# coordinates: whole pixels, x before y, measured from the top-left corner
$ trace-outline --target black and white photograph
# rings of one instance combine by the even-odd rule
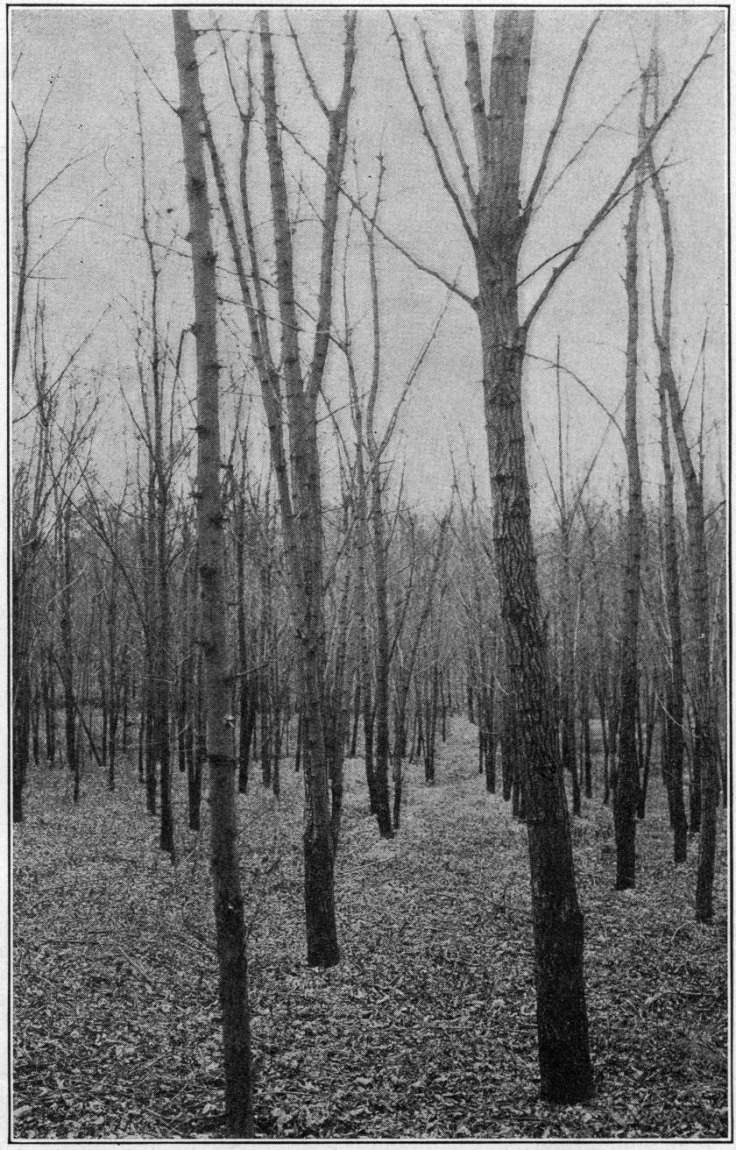
[[[733,1139],[730,709],[729,5],[192,5],[7,3],[6,18],[7,1000],[6,1138],[10,1144],[387,1143],[725,1143]]]

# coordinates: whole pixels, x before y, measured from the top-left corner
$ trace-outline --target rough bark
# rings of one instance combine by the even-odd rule
[[[474,17],[467,17],[468,89],[474,106],[480,177],[477,205],[478,236],[475,246],[479,288],[477,308],[483,359],[483,386],[493,508],[493,541],[510,691],[514,694],[522,788],[527,820],[532,893],[539,1062],[542,1099],[555,1102],[578,1102],[593,1093],[583,975],[583,921],[577,900],[569,823],[556,733],[546,632],[538,586],[532,533],[521,397],[526,330],[520,323],[517,298],[518,258],[524,231],[519,185],[533,24],[532,11],[499,11],[495,15],[488,118],[484,115],[481,77],[473,63]]]

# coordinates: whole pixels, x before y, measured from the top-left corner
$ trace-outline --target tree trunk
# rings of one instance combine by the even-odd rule
[[[62,658],[67,768],[71,773],[73,781],[73,802],[78,802],[80,794],[80,772],[79,749],[77,741],[77,714],[74,690],[74,653],[72,611],[72,567],[71,544],[71,504],[67,504],[62,517],[62,550],[63,578],[60,625]]]
[[[197,519],[201,617],[201,638],[204,664],[207,753],[210,774],[211,854],[223,1038],[226,1126],[229,1137],[250,1139],[253,1135],[253,1115],[246,949],[243,903],[240,883],[235,793],[235,765],[231,732],[225,718],[230,711],[225,622],[223,514],[220,491],[219,368],[217,345],[217,290],[201,129],[203,114],[194,36],[186,9],[172,12],[180,90],[180,109],[194,282],[195,330],[197,354],[197,482],[198,492]]]
[[[636,880],[636,814],[639,802],[639,769],[636,733],[639,695],[638,642],[643,521],[642,488],[638,441],[637,390],[639,311],[638,274],[638,229],[643,190],[643,163],[637,166],[625,236],[626,246],[625,285],[628,311],[627,324],[625,409],[625,441],[628,481],[628,504],[624,582],[620,644],[620,709],[617,770],[614,794],[614,821],[616,845],[616,890],[633,888]],[[639,148],[643,145],[649,76],[642,77],[642,92],[639,117]]]
[[[56,748],[56,715],[55,670],[50,656],[44,651],[42,683],[42,698],[44,713],[45,739],[45,749],[47,764],[51,767],[55,766]]]
[[[268,13],[264,10],[259,17],[263,67],[263,95],[266,151],[269,173],[282,356],[290,453],[288,471],[284,451],[284,419],[279,377],[267,344],[268,333],[256,323],[251,309],[251,330],[254,355],[258,360],[264,404],[268,421],[272,460],[279,490],[292,609],[299,649],[303,779],[305,788],[304,863],[307,957],[310,966],[330,967],[339,961],[334,902],[334,864],[335,820],[331,811],[329,769],[326,752],[325,641],[321,480],[316,407],[329,346],[331,324],[333,259],[339,202],[339,186],[344,164],[354,56],[355,14],[347,14],[342,91],[337,106],[327,113],[329,131],[322,222],[318,316],[309,371],[305,379],[301,368],[291,221],[281,142],[274,55]],[[250,286],[241,275],[241,288],[245,302],[249,298]],[[252,254],[251,262],[258,292],[258,271]],[[250,216],[246,206],[246,229]]]
[[[685,492],[688,560],[692,607],[692,658],[687,661],[692,667],[690,690],[695,714],[692,749],[691,831],[700,828],[696,893],[696,920],[709,923],[713,917],[712,890],[715,866],[718,784],[716,745],[716,723],[713,704],[709,653],[710,616],[703,488],[692,458],[684,422],[684,413],[672,364],[671,342],[672,284],[674,265],[673,231],[668,202],[650,150],[648,161],[662,224],[665,253],[665,273],[661,329],[654,328],[660,363],[660,385],[667,393],[671,420]]]
[[[493,510],[493,540],[510,690],[514,691],[523,796],[527,820],[531,877],[541,1097],[546,1101],[571,1103],[588,1098],[593,1092],[583,974],[583,921],[577,900],[569,822],[558,748],[546,635],[536,573],[536,560],[532,537],[521,396],[526,330],[520,326],[517,294],[518,258],[523,229],[519,208],[519,182],[533,23],[531,10],[496,11],[489,102],[492,113],[477,130],[481,160],[476,257],[479,288],[478,311],[483,360],[483,383]],[[484,106],[479,72],[471,64],[475,24],[471,16],[466,24],[469,64],[468,90],[474,105]]]
[[[376,625],[375,700],[375,760],[374,781],[376,812],[380,836],[390,838],[399,825],[399,815],[401,798],[400,763],[398,769],[398,804],[396,798],[397,769],[394,764],[394,809],[392,818],[389,805],[389,692],[390,652],[385,530],[380,470],[377,459],[373,458],[371,480],[371,517],[375,584]]]

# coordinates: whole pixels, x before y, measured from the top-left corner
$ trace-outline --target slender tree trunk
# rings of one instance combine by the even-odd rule
[[[614,821],[616,844],[616,890],[634,887],[636,879],[636,814],[639,802],[640,790],[636,735],[639,691],[638,644],[643,517],[642,488],[638,438],[637,391],[639,312],[638,271],[638,229],[643,190],[643,163],[637,166],[625,236],[626,246],[625,282],[628,314],[627,318],[625,440],[628,481],[628,504],[620,650],[620,709],[617,770],[614,794]],[[642,93],[639,118],[639,147],[643,146],[648,88],[648,74],[642,78]]]
[[[393,818],[389,809],[389,694],[390,652],[385,530],[380,469],[376,458],[372,461],[371,486],[371,516],[375,586],[376,625],[375,688],[375,761],[374,780],[376,812],[380,836],[390,838],[399,825],[401,794],[401,765],[393,767],[394,801]],[[396,796],[397,776],[398,780],[398,802]]]
[[[496,736],[494,719],[495,699],[495,671],[489,667],[489,680],[483,691],[484,729],[484,761],[486,792],[495,794],[496,784]]]
[[[230,712],[225,623],[223,512],[220,491],[219,367],[217,345],[217,292],[201,128],[203,113],[194,35],[186,9],[172,12],[180,90],[180,108],[193,269],[197,366],[198,509],[197,518],[202,644],[204,662],[207,753],[210,773],[211,853],[223,1037],[226,1124],[229,1137],[249,1139],[253,1137],[253,1117],[247,970],[243,899],[240,885],[235,793],[235,765],[231,733],[224,717]]]
[[[12,791],[13,823],[23,822],[23,793],[28,769],[30,728],[30,696],[29,655],[24,611],[29,607],[23,600],[21,576],[17,568],[17,560],[14,554],[13,575],[13,628],[12,632],[13,712],[13,758]]]
[[[44,655],[42,685],[42,698],[44,713],[46,763],[51,767],[55,766],[56,748],[56,715],[55,670],[50,656],[45,651]]]
[[[593,798],[591,733],[590,726],[590,694],[587,667],[582,676],[580,692],[581,759],[583,772],[585,798],[589,799]]]
[[[252,726],[250,722],[251,692],[249,677],[246,673],[247,665],[247,656],[245,600],[245,486],[247,461],[245,447],[243,447],[240,484],[235,496],[235,556],[236,578],[238,662],[239,671],[238,688],[239,719],[238,726],[239,739],[238,750],[238,791],[243,794],[247,791],[250,745],[252,734]]]
[[[299,319],[296,306],[292,231],[281,141],[274,57],[268,14],[265,10],[259,15],[263,66],[263,94],[266,150],[269,171],[284,380],[289,434],[291,492],[284,458],[282,406],[268,373],[260,375],[268,419],[272,457],[277,478],[286,545],[290,589],[300,657],[303,774],[305,790],[305,815],[303,832],[307,959],[311,966],[330,967],[339,961],[334,899],[334,860],[335,822],[331,808],[329,770],[326,751],[325,677],[326,657],[323,595],[322,506],[316,406],[328,350],[331,324],[333,256],[339,204],[339,185],[344,163],[354,57],[355,13],[347,13],[343,83],[338,105],[327,114],[329,131],[322,223],[318,320],[308,377],[304,378],[300,362]]]
[[[359,679],[356,679],[353,695],[353,714],[350,743],[349,752],[349,757],[354,760],[357,756],[358,738],[358,732],[360,724],[360,720],[363,714],[361,689]],[[371,749],[371,758],[372,756],[372,747]]]
[[[77,712],[74,688],[74,652],[72,610],[72,588],[73,582],[71,544],[71,504],[67,504],[62,517],[62,540],[63,584],[61,598],[61,612],[60,623],[62,658],[67,768],[71,773],[73,781],[73,802],[78,802],[80,794],[80,760],[77,739]]]
[[[387,787],[380,803],[377,791],[374,757],[374,714],[371,654],[368,637],[367,598],[368,504],[364,454],[363,415],[356,384],[351,372],[351,407],[356,440],[355,482],[356,486],[356,522],[355,535],[356,583],[355,610],[358,626],[359,680],[356,686],[356,695],[362,701],[364,757],[367,786],[371,813],[376,815],[381,836],[390,837],[392,833],[388,805]]]
[[[688,562],[691,593],[693,629],[690,690],[694,709],[694,725],[692,749],[691,831],[700,828],[696,893],[696,920],[710,923],[713,915],[712,890],[715,867],[718,785],[716,742],[717,738],[710,669],[710,612],[702,477],[698,476],[687,439],[683,409],[672,364],[671,344],[672,286],[674,267],[673,231],[668,202],[650,150],[648,160],[662,225],[665,250],[665,274],[661,328],[655,330],[660,362],[660,385],[667,393],[671,420],[685,491]],[[702,797],[696,793],[702,787]],[[693,810],[693,795],[697,798]]]

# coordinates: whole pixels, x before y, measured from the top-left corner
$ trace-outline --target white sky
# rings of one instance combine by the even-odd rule
[[[122,458],[124,416],[118,400],[118,379],[134,391],[133,325],[128,300],[139,304],[145,285],[145,255],[139,232],[139,167],[133,89],[141,89],[157,237],[163,244],[186,231],[178,122],[134,64],[129,39],[159,86],[174,103],[178,93],[169,9],[23,7],[12,11],[12,60],[23,50],[12,94],[23,121],[30,123],[57,72],[31,183],[41,184],[74,154],[86,157],[48,190],[36,212],[36,254],[64,234],[73,218],[83,217],[43,265],[51,346],[58,362],[110,305],[83,362],[103,370],[107,403],[100,431],[100,471]],[[725,86],[723,37],[719,37],[658,147],[672,164],[667,174],[676,234],[676,361],[687,381],[692,373],[706,316],[709,324],[707,424],[722,424],[707,440],[712,482],[725,441],[726,358]],[[351,124],[366,189],[379,147],[387,164],[383,226],[419,257],[473,292],[472,253],[434,169],[405,86],[384,10],[361,9]],[[396,457],[406,459],[407,489],[412,500],[433,508],[448,497],[450,447],[461,464],[468,450],[486,484],[478,328],[467,306],[453,301],[403,417]],[[611,409],[618,405],[624,379],[625,301],[622,283],[624,207],[610,218],[560,285],[532,330],[529,352],[551,358],[559,332],[563,359]],[[613,7],[603,13],[549,169],[555,174],[634,81],[650,44],[653,10]],[[526,270],[575,238],[622,170],[634,144],[638,92],[621,105],[582,160],[543,203],[522,254]],[[445,299],[442,285],[415,272],[400,255],[382,245],[380,258],[386,402],[389,406]],[[529,181],[592,9],[540,9],[535,29],[525,161]],[[471,156],[460,9],[446,7],[396,12],[407,41],[416,44],[415,14],[427,28],[467,150]],[[662,10],[659,17],[663,106],[699,54],[724,10],[704,7]],[[341,77],[342,9],[291,8],[306,56],[329,100],[335,96]],[[283,117],[322,156],[327,132],[301,77],[281,12],[273,11]],[[600,410],[574,383],[565,383],[571,474],[582,475],[606,424]],[[526,409],[551,472],[556,475],[554,381],[550,371],[532,359],[527,366]],[[202,71],[218,136],[236,164],[237,121],[222,83],[222,61],[210,58]],[[166,265],[166,298],[175,343],[191,312],[186,261],[173,254]],[[659,475],[655,391],[641,377],[642,441],[648,494],[655,497]],[[614,431],[609,433],[594,484],[599,494],[611,494],[622,471],[622,453]],[[200,9],[195,22],[205,27],[218,13],[227,29],[248,29],[256,9]],[[314,289],[313,246],[308,225],[296,235],[307,301]],[[321,182],[308,159],[287,141],[291,175],[315,193]],[[366,314],[366,289],[356,242],[350,288],[353,319]],[[340,355],[331,351],[328,382],[336,406],[347,399]],[[549,506],[538,449],[530,438],[529,455],[539,509]],[[659,267],[657,216],[649,210],[644,219],[644,242]],[[429,78],[414,50],[411,57],[436,124],[441,125]],[[479,28],[488,53],[492,13],[478,13]],[[244,52],[245,35],[234,36],[233,53]],[[268,205],[264,189],[262,225],[268,228]]]

